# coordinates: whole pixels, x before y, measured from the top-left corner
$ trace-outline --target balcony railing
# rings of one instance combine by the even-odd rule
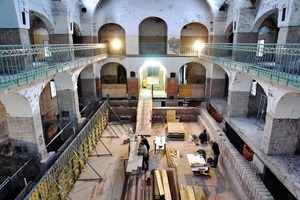
[[[75,68],[85,63],[90,63],[107,57],[106,46],[105,44],[76,44],[72,45],[16,45],[0,46],[0,90],[26,83],[42,78],[48,77],[59,72]]]
[[[204,48],[201,52],[196,52],[200,58],[207,60],[232,68],[257,76],[269,79],[269,80],[279,82],[296,88],[300,88],[300,45],[296,44],[206,44]]]
[[[294,44],[227,44],[206,44],[200,53],[190,45],[181,45],[178,54],[182,56],[198,56],[202,59],[208,60],[225,66],[258,76],[266,78],[272,81],[280,82],[293,87],[300,88],[300,45]],[[39,78],[47,77],[59,72],[71,69],[82,65],[82,62],[93,62],[107,57],[107,49],[105,44],[79,44],[77,45],[38,45],[16,46],[0,46],[0,91],[8,88],[33,81]],[[141,55],[145,56],[150,55],[167,55],[167,44],[163,43],[143,43],[139,45]]]

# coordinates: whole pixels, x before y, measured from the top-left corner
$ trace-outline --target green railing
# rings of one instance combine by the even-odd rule
[[[300,45],[296,44],[224,44],[206,44],[202,50],[198,51],[191,45],[181,45],[178,50],[178,55],[183,56],[198,56],[202,59],[214,62],[221,65],[225,66],[261,77],[266,78],[269,80],[279,82],[296,88],[300,88]],[[10,87],[17,86],[24,83],[28,83],[37,79],[47,77],[63,71],[78,67],[85,61],[89,64],[107,57],[107,49],[105,44],[80,44],[76,45],[39,45],[17,46],[0,46],[0,91]],[[167,44],[163,43],[142,43],[139,47],[140,55],[145,56],[152,56],[167,55]]]
[[[68,145],[65,150],[63,150],[58,158],[37,182],[31,182],[19,195],[16,199],[36,200],[41,200],[45,199],[49,200],[66,199],[70,199],[68,196],[80,175],[82,171],[86,170],[85,166],[88,162],[89,157],[96,147],[107,125],[109,114],[109,105],[106,100],[89,121]],[[98,173],[94,173],[95,177],[90,177],[100,182],[102,178]],[[110,155],[112,154],[101,154],[104,155]],[[107,153],[107,151],[103,152]]]
[[[271,81],[275,81],[296,88],[300,88],[300,44],[205,44],[205,46],[200,52],[196,52],[201,59],[207,60],[225,66],[242,71],[257,76],[262,77]]]
[[[0,91],[12,87],[31,82],[38,79],[48,77],[57,73],[81,66],[83,64],[89,64],[107,57],[107,50],[105,44],[88,44],[60,45],[56,45],[14,45],[0,46]]]

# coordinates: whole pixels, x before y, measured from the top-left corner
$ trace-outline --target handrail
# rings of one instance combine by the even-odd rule
[[[274,81],[296,88],[300,88],[300,44],[205,44],[205,46],[202,50],[197,52],[199,57],[202,59],[214,62],[221,65],[225,66],[251,74],[260,77],[266,78],[269,80]]]
[[[106,44],[49,44],[45,45],[10,45],[0,46],[0,91],[12,87],[31,82],[38,79],[49,77],[57,73],[78,67],[84,62],[88,64],[103,59],[107,57],[107,51]]]
[[[82,166],[85,160],[87,160],[89,155],[96,147],[96,145],[104,131],[107,125],[108,119],[109,106],[107,101],[105,101],[88,122],[76,136],[67,147],[60,155],[57,159],[52,165],[45,173],[36,183],[32,183],[33,185],[29,186],[28,190],[24,190],[16,199],[29,199],[27,200],[36,199],[63,199],[67,198],[69,193],[75,184],[76,181],[79,177],[82,170]],[[76,152],[80,152],[85,158],[76,158]]]
[[[184,56],[197,56],[203,59],[257,76],[288,85],[296,88],[300,88],[300,44],[259,44],[241,43],[237,44],[227,43],[218,43],[213,44],[204,44],[204,48],[200,51],[196,50],[192,45],[181,45],[175,55]],[[51,76],[59,72],[75,68],[81,65],[83,61],[91,63],[107,57],[107,48],[105,44],[74,44],[58,45],[53,44],[49,45],[12,45],[0,46],[0,91],[10,87],[17,86],[24,83],[28,83],[37,79]],[[166,44],[162,43],[142,43],[140,46],[142,56],[147,56],[160,53],[166,54]]]

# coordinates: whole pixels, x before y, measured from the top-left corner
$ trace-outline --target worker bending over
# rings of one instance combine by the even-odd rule
[[[143,142],[140,142],[138,150],[138,155],[142,155],[143,157],[143,163],[142,168],[143,170],[147,170],[149,169],[149,165],[148,160],[149,162],[149,157],[148,150],[146,146]]]

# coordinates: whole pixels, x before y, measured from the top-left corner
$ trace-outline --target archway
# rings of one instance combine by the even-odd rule
[[[165,21],[160,18],[156,17],[150,17],[145,19],[140,23],[139,28],[139,54],[145,55],[166,55],[167,53],[167,25]]]
[[[201,97],[205,97],[206,77],[206,69],[202,64],[194,62],[189,62],[191,63],[187,63],[180,68],[179,73],[178,84],[179,82],[179,97],[195,97],[199,98]]]
[[[265,124],[266,119],[267,105],[267,96],[264,90],[260,84],[255,80],[253,80],[251,85],[250,92],[249,101],[248,112],[247,117],[251,118],[256,119],[256,121],[257,125],[261,126],[264,124]]]
[[[180,35],[180,47],[181,45],[180,53],[183,54],[189,54],[194,52],[195,48],[195,44],[198,43],[208,43],[209,35],[208,29],[203,25],[199,23],[194,23],[196,22],[185,25],[182,29]]]
[[[106,24],[101,27],[98,32],[98,39],[99,43],[107,43],[108,47],[108,53],[111,55],[122,55],[126,53],[126,36],[124,28],[117,24],[113,23],[108,23],[110,24]]]
[[[42,122],[44,138],[46,147],[48,152],[52,151],[56,151],[63,143],[61,139],[58,137],[54,142],[52,141],[60,131],[60,121],[59,109],[56,90],[56,84],[54,80],[50,80],[47,84],[43,89],[43,90],[40,95],[40,109]]]
[[[139,82],[141,90],[145,93],[151,93],[152,97],[166,97],[165,87],[166,85],[166,75],[167,71],[165,66],[164,66],[158,61],[147,61],[140,67],[139,72]]]
[[[102,92],[102,96],[118,97],[122,97],[127,98],[127,74],[126,70],[124,66],[116,62],[111,62],[104,65],[103,65],[100,71],[101,79]]]

